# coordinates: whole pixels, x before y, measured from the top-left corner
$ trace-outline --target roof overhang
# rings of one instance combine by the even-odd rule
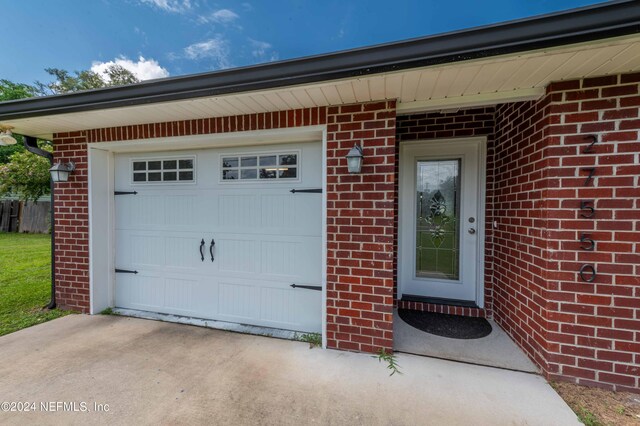
[[[539,98],[544,92],[544,88],[553,81],[640,70],[640,3],[636,1],[617,1],[553,14],[400,42],[329,54],[202,74],[157,80],[119,87],[0,103],[0,124],[13,126],[15,133],[51,138],[54,133],[134,124],[263,112],[397,98],[399,113],[492,104]]]

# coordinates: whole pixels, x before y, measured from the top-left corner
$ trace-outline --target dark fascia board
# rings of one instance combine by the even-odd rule
[[[395,71],[527,51],[640,33],[640,0],[622,0],[492,25],[346,51],[233,69],[150,81],[124,86],[0,103],[0,120],[7,120],[130,106],[277,88]]]

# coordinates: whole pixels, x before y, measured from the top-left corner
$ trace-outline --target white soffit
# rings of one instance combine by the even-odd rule
[[[128,125],[256,113],[390,99],[398,99],[398,114],[406,114],[411,112],[458,108],[534,99],[541,97],[548,83],[555,81],[640,71],[640,36],[634,35],[555,48],[487,58],[349,79],[260,91],[136,106],[21,119],[1,123],[15,126],[14,132],[49,139],[53,133]]]

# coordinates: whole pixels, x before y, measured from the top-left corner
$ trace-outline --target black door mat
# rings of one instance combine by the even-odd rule
[[[401,319],[413,327],[425,332],[443,337],[459,339],[476,339],[488,336],[492,330],[490,323],[484,318],[469,317],[404,309],[399,309],[398,313]]]

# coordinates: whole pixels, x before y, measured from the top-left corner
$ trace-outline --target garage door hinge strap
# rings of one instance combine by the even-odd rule
[[[315,189],[291,189],[290,192],[294,194],[297,193],[322,193],[322,188],[317,188]]]
[[[293,288],[299,288],[311,290],[321,291],[323,287],[319,286],[300,285],[294,284],[289,285]]]
[[[137,274],[138,272],[139,271],[132,270],[120,269],[116,268],[115,271],[117,273],[128,273]]]
[[[114,195],[136,195],[137,193],[137,191],[116,191],[115,190]]]

